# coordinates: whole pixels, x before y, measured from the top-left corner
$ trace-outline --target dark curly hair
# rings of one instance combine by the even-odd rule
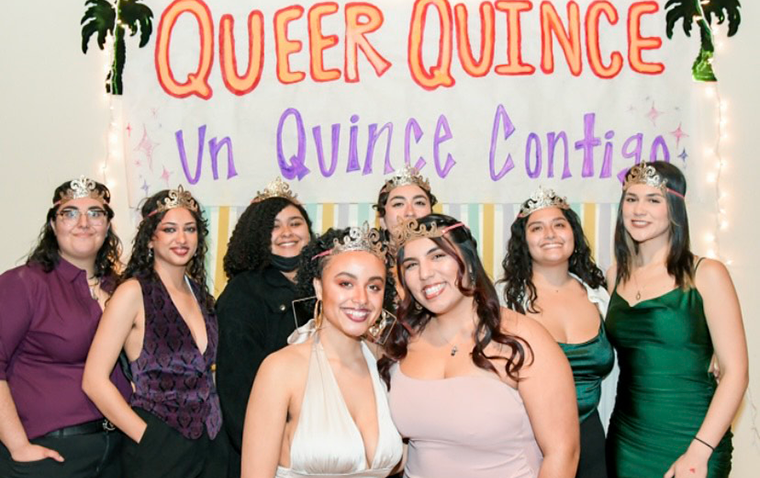
[[[467,227],[457,227],[452,229],[443,237],[429,238],[445,253],[456,260],[458,267],[456,284],[463,295],[474,298],[478,319],[474,333],[476,341],[471,353],[474,364],[483,370],[498,372],[490,360],[504,358],[485,354],[486,347],[493,341],[508,347],[511,353],[506,357],[505,372],[512,380],[519,380],[519,372],[526,363],[526,350],[531,350],[530,345],[518,336],[503,332],[501,325],[501,310],[496,289],[488,277],[477,252],[477,243]],[[409,340],[415,335],[421,333],[433,317],[432,313],[419,305],[405,282],[403,269],[404,247],[397,252],[397,268],[399,280],[404,290],[404,297],[398,309],[398,318],[405,326],[393,328],[385,345],[385,356],[378,362],[378,368],[386,383],[390,388],[390,369],[392,365],[406,357]],[[419,226],[431,227],[434,223],[439,230],[460,223],[456,218],[440,214],[432,214],[417,220]],[[465,288],[462,280],[465,274],[470,274],[472,278],[470,286]]]
[[[229,279],[243,272],[250,270],[262,270],[270,264],[272,232],[277,214],[289,205],[297,208],[305,220],[308,226],[310,237],[313,238],[312,223],[306,211],[303,206],[281,197],[273,197],[249,205],[240,217],[231,236],[223,262],[224,270]]]
[[[52,225],[55,221],[57,213],[62,205],[58,203],[66,194],[71,187],[71,181],[66,181],[55,189],[52,200],[53,206],[48,210],[45,223],[42,228],[37,243],[27,257],[26,264],[37,264],[47,273],[51,272],[57,265],[60,259],[59,246]],[[106,212],[108,223],[105,239],[96,256],[94,275],[99,278],[118,278],[121,266],[120,258],[122,250],[121,241],[114,231],[111,222],[115,214],[109,204],[111,196],[108,187],[94,180],[95,186],[95,191],[102,194],[104,201],[103,208]]]
[[[169,210],[155,213],[159,203],[163,203],[169,196],[170,190],[163,190],[145,199],[140,207],[142,219],[134,238],[131,256],[119,283],[135,277],[151,276],[156,277],[154,267],[154,256],[150,252],[149,242],[153,239],[157,227]],[[199,206],[197,211],[188,210],[196,221],[198,240],[196,252],[185,268],[188,276],[201,287],[205,297],[204,304],[207,308],[213,307],[213,297],[208,290],[205,262],[208,247],[206,240],[208,233],[208,222],[203,215],[200,205],[196,202]]]
[[[536,307],[537,291],[532,279],[532,260],[526,238],[526,227],[530,216],[516,218],[511,227],[511,236],[507,245],[507,253],[502,263],[503,277],[498,283],[504,283],[504,299],[508,307],[521,313],[537,313],[541,311]],[[582,228],[580,218],[572,209],[560,209],[570,225],[574,240],[574,249],[568,260],[569,264],[569,271],[579,277],[584,283],[593,288],[606,287],[606,282],[603,271],[598,267],[593,258],[591,248]],[[527,206],[527,200],[522,206]]]
[[[389,190],[385,190],[385,186],[384,184],[379,193],[377,201],[372,207],[377,211],[378,217],[385,218],[386,214],[386,207],[390,194],[395,188]],[[420,188],[426,195],[430,203],[431,208],[438,203],[436,196],[432,194],[432,192],[420,187]]]
[[[694,280],[694,256],[690,249],[690,240],[688,216],[684,199],[687,189],[686,180],[679,168],[665,161],[648,162],[667,183],[667,188],[678,194],[666,193],[665,197],[670,221],[669,228],[669,247],[667,261],[667,273],[674,278],[679,288],[692,287]],[[622,211],[626,195],[623,190],[619,205],[614,236],[614,246],[616,262],[616,282],[626,282],[630,277],[632,266],[632,258],[638,254],[638,245],[625,229]],[[628,179],[629,171],[626,176]]]
[[[301,259],[296,278],[300,297],[304,298],[316,296],[312,281],[316,278],[321,278],[325,265],[330,261],[330,254],[314,259],[314,257],[333,248],[335,239],[341,240],[348,235],[351,228],[336,229],[331,227],[323,234],[312,240],[302,251]],[[385,265],[386,275],[383,306],[386,310],[394,310],[396,297],[395,281],[390,270],[390,263],[386,255]]]

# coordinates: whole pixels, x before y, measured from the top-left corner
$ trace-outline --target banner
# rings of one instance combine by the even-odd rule
[[[656,1],[451,1],[445,0],[333,2],[158,0],[150,4],[154,14],[153,33],[147,47],[130,49],[124,76],[124,119],[126,127],[126,159],[131,205],[158,190],[184,183],[206,206],[243,206],[277,174],[288,180],[303,202],[373,203],[385,178],[407,163],[416,166],[431,182],[435,194],[445,203],[515,203],[525,199],[539,184],[552,187],[577,203],[616,203],[620,193],[620,177],[638,161],[663,159],[685,167],[696,145],[695,92],[689,69],[696,43],[665,38],[665,13]]]

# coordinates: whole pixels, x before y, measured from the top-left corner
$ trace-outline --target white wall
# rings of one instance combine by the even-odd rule
[[[104,55],[96,48],[85,56],[80,51],[80,20],[84,10],[82,2],[40,2],[4,2],[4,11],[0,19],[0,139],[0,202],[3,206],[0,246],[0,271],[19,264],[33,243],[50,203],[53,189],[63,181],[83,174],[100,178],[98,169],[105,156],[108,119],[108,101],[103,97]],[[755,148],[760,107],[760,91],[756,74],[760,74],[760,57],[756,49],[760,42],[760,8],[755,1],[744,0],[742,27],[738,36],[726,42],[726,49],[716,62],[721,94],[729,103],[729,138],[724,150],[729,161],[725,182],[730,228],[720,236],[722,252],[734,261],[730,267],[742,303],[750,350],[751,386],[755,405],[760,405],[760,326],[753,313],[760,309],[757,273],[760,269],[760,254],[756,249],[760,232],[760,220],[754,216],[760,185],[760,169]],[[760,438],[757,427],[760,421],[754,406],[746,399],[735,425],[734,477],[756,477],[760,464]],[[125,179],[121,165],[115,164],[108,175],[116,183],[112,190],[117,217],[116,227],[127,244],[131,239],[132,227],[127,217]],[[702,254],[706,251],[702,237],[713,221],[709,200],[691,198],[690,203],[694,249]],[[692,57],[694,51],[683,52]]]

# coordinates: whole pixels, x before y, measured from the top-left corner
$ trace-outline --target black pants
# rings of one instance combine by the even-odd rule
[[[119,453],[122,442],[123,436],[119,431],[112,431],[58,438],[41,437],[31,440],[31,443],[55,450],[62,455],[65,461],[61,463],[49,458],[30,462],[19,462],[13,461],[7,448],[0,443],[0,477],[5,478],[121,478],[121,469],[119,459]]]
[[[123,478],[194,478],[205,477],[214,478],[207,469],[207,465],[212,455],[215,441],[210,440],[206,431],[200,438],[193,440],[187,438],[161,420],[145,410],[138,408],[133,409],[148,425],[139,444],[126,437],[122,449]]]
[[[605,439],[604,430],[597,411],[596,411],[580,424],[580,458],[576,478],[606,478],[607,474],[605,456]]]

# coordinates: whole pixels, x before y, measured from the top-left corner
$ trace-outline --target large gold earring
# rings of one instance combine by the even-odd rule
[[[315,325],[317,329],[321,328],[324,320],[322,305],[322,301],[319,299],[317,299],[315,304],[314,311],[314,315]]]
[[[383,309],[377,320],[372,324],[364,335],[364,338],[371,342],[382,346],[386,341],[397,321],[397,319],[395,315],[385,309]]]

